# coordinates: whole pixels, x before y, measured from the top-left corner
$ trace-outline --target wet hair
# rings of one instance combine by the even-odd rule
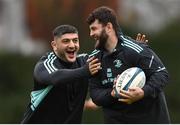
[[[112,9],[105,6],[100,6],[102,7],[97,8],[90,13],[86,20],[89,25],[90,25],[97,19],[99,22],[100,23],[104,26],[106,26],[108,22],[112,23],[112,24],[117,36],[119,36],[119,34],[122,34],[121,31],[118,21],[116,14]]]
[[[75,26],[69,25],[59,25],[61,26],[57,26],[53,31],[53,36],[56,37],[60,37],[65,34],[68,33],[77,33],[78,35],[78,31],[77,28],[73,27]]]

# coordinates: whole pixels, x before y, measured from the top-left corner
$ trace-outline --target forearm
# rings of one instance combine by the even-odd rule
[[[158,97],[156,96],[160,93],[158,92],[161,92],[168,82],[169,80],[169,76],[167,72],[164,71],[160,73],[154,73],[147,82],[146,85],[142,88],[144,91],[144,97],[154,97],[152,98]]]
[[[90,86],[90,95],[94,103],[99,106],[104,106],[102,107],[107,106],[108,106],[112,104],[116,101],[118,101],[113,97],[111,95],[112,88],[105,89],[103,88],[91,88]]]
[[[46,69],[42,66],[42,67],[35,68],[34,75],[35,80],[39,83],[42,84],[50,84],[54,85],[59,84],[64,84],[68,83],[72,81],[73,83],[73,81],[85,78],[89,78],[90,77],[90,73],[88,69],[88,66],[86,65],[80,68],[72,69],[59,69],[51,73],[48,73]]]
[[[87,66],[83,66],[83,67],[75,69],[63,69],[57,70],[57,71],[52,73],[51,75],[50,73],[50,82],[53,84],[63,84],[73,81],[85,78],[87,78],[87,79],[91,76]]]

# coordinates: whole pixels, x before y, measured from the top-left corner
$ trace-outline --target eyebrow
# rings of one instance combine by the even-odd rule
[[[70,39],[72,38],[64,38],[62,39],[67,39],[71,40],[76,39],[80,39],[77,37],[75,38]]]

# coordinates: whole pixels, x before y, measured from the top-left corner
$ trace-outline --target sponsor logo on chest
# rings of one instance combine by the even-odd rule
[[[110,67],[106,68],[106,73],[105,71],[106,75],[103,76],[107,77],[103,80],[102,79],[102,83],[103,85],[108,84],[113,84],[114,80],[116,76],[116,74],[113,74],[112,69],[114,70],[119,70],[119,69],[122,65],[122,61],[118,59],[117,59],[112,62],[113,66],[112,68],[108,68]],[[115,73],[116,71],[113,72]]]

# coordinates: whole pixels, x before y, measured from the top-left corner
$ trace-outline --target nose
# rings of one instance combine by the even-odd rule
[[[76,47],[75,46],[75,43],[71,40],[69,43],[69,47],[72,48]]]
[[[90,36],[92,37],[94,35],[93,31],[90,31]]]

